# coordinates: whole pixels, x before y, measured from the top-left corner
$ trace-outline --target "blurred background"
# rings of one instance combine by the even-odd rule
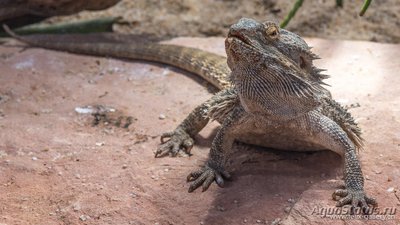
[[[281,22],[294,6],[295,0],[256,0],[252,1],[240,0],[165,0],[161,1],[155,0],[10,0],[2,0],[0,4],[0,20],[15,27],[38,21],[47,24],[62,22],[71,22],[106,17],[122,17],[119,21],[113,24],[113,30],[124,33],[143,34],[149,34],[165,38],[181,36],[225,36],[229,26],[242,17],[250,17],[261,21],[270,20]],[[374,0],[362,18],[358,14],[364,1],[342,1],[342,7],[338,6],[336,0],[316,0],[304,2],[286,28],[305,37],[316,37],[332,39],[362,40],[389,43],[400,43],[400,5],[398,0]]]

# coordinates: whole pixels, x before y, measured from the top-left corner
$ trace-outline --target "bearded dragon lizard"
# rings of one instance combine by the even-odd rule
[[[276,149],[302,151],[329,149],[341,155],[344,160],[344,174],[345,188],[337,190],[333,193],[333,198],[338,201],[337,206],[350,204],[354,207],[360,206],[367,210],[370,204],[375,205],[376,201],[364,193],[364,179],[356,151],[362,147],[361,131],[350,114],[332,98],[329,91],[323,87],[323,79],[328,77],[312,64],[318,57],[300,36],[279,27],[273,22],[261,23],[251,19],[243,18],[231,26],[225,44],[227,58],[196,49],[178,46],[152,43],[142,45],[122,43],[75,43],[51,42],[38,38],[17,36],[5,28],[16,39],[34,46],[76,53],[154,61],[172,65],[199,75],[221,90],[214,96],[193,110],[174,131],[161,134],[161,144],[155,154],[156,158],[170,154],[174,157],[180,150],[189,153],[194,143],[193,137],[208,124],[211,119],[217,120],[222,125],[212,143],[208,160],[202,168],[189,174],[187,179],[190,184],[189,193],[202,186],[203,192],[215,181],[221,188],[224,184],[224,179],[229,179],[230,175],[225,167],[234,140]]]

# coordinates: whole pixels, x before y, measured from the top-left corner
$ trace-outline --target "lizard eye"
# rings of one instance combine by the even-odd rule
[[[273,40],[274,40],[278,39],[279,35],[279,28],[274,24],[268,24],[268,26],[266,28],[266,32],[267,36]]]

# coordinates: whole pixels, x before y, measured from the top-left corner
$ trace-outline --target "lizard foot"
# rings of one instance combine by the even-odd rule
[[[190,150],[192,149],[194,142],[192,138],[183,129],[179,128],[178,128],[171,132],[167,132],[161,135],[161,144],[158,148],[155,154],[155,157],[162,157],[171,153],[171,154],[174,158],[178,153],[178,152],[183,150],[188,154],[190,155]],[[169,138],[169,140],[165,141],[164,140],[165,138]]]
[[[338,189],[332,194],[332,198],[337,201],[336,207],[341,207],[350,203],[353,211],[356,207],[360,206],[364,213],[365,212],[369,212],[369,205],[367,204],[375,205],[373,206],[377,205],[377,203],[375,199],[367,196],[364,192],[363,190],[340,189]]]
[[[198,187],[202,186],[202,190],[203,192],[207,190],[213,181],[215,180],[218,185],[218,186],[223,187],[224,185],[224,178],[226,179],[230,179],[230,176],[231,177],[229,173],[224,171],[218,171],[206,165],[202,169],[192,172],[188,175],[187,180],[188,182],[192,182],[189,188],[188,193],[192,192],[198,188]]]

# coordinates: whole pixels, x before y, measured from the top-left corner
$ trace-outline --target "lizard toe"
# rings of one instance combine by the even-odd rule
[[[201,169],[190,173],[187,177],[187,182],[193,181],[200,177],[203,173],[203,169]]]
[[[370,207],[369,204],[372,205],[376,205],[376,202],[374,198],[371,198],[367,196],[363,190],[362,190],[341,189],[337,190],[333,193],[333,195],[334,199],[338,201],[337,202],[336,206],[341,207],[345,205],[351,205],[351,213],[354,214],[354,212],[358,207],[362,207],[360,208],[364,213],[369,212]]]
[[[170,132],[167,132],[163,133],[160,137],[160,141],[162,144],[165,143],[165,138],[169,138],[173,136],[174,135],[174,131]]]
[[[172,156],[172,157],[176,157],[178,153],[180,150],[180,145],[178,143],[174,142],[172,145],[172,149],[171,147],[170,152]]]
[[[186,139],[183,143],[182,145],[185,149],[186,153],[190,155],[191,150],[193,147],[194,143],[193,139]]]
[[[334,200],[338,200],[338,197],[344,197],[348,195],[348,191],[345,189],[340,189],[336,190],[332,195],[332,197]]]
[[[205,192],[216,178],[215,179],[216,175],[217,174],[212,175],[212,174],[208,176],[207,176],[202,185],[202,192]]]
[[[167,143],[160,145],[155,154],[155,158],[160,157],[162,157],[169,154],[171,148],[173,147],[173,143],[171,142],[167,142]]]
[[[208,166],[206,166],[201,169],[193,172],[188,175],[187,180],[188,182],[192,182],[189,188],[189,192],[192,192],[201,186],[202,186],[202,190],[203,192],[207,190],[214,180],[219,185],[217,186],[223,187],[224,185],[224,178],[226,174],[229,178],[229,174],[224,171],[225,172],[220,172]]]
[[[165,156],[169,154],[173,157],[177,156],[179,152],[184,152],[190,155],[190,151],[193,146],[194,142],[192,138],[183,130],[179,128],[177,128],[177,129],[171,132],[167,132],[162,134],[160,138],[161,144],[158,148],[155,154],[155,157],[161,157]]]
[[[375,198],[370,197],[366,196],[365,197],[366,203],[369,204],[376,206],[378,205],[378,204]]]
[[[350,196],[346,196],[342,198],[337,201],[336,205],[337,207],[341,207],[347,204],[351,203],[352,200]]]
[[[204,174],[205,170],[199,177],[193,180],[190,186],[188,191],[189,193],[192,192],[202,185],[206,180],[210,174],[209,173],[205,173]],[[212,179],[214,179],[213,177]],[[203,188],[204,190],[204,187]]]

